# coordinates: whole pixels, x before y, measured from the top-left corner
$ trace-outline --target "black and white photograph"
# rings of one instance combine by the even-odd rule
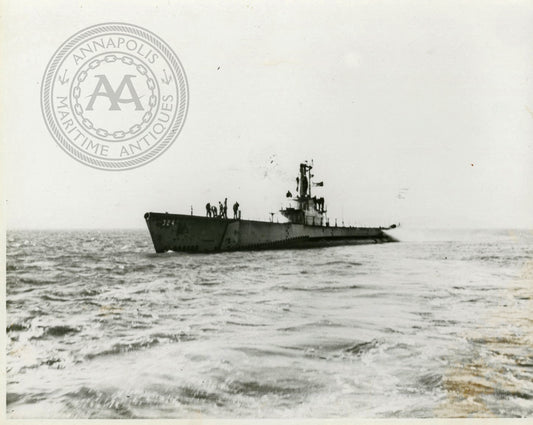
[[[151,0],[6,0],[0,3],[0,90],[2,270],[4,289],[3,423],[97,420],[171,420],[181,423],[219,422],[350,423],[458,419],[462,421],[533,418],[533,1],[369,0]]]

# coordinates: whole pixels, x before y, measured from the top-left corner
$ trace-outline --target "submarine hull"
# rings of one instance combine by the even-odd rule
[[[155,251],[159,253],[168,251],[199,252],[215,252],[247,250],[284,249],[306,248],[358,244],[396,242],[394,238],[384,232],[382,228],[316,226],[291,223],[277,223],[249,220],[216,218],[188,215],[147,212],[144,216],[154,245]]]

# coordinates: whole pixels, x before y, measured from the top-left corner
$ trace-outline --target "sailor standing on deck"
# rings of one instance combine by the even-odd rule
[[[210,203],[208,202],[205,207],[206,209],[206,217],[211,217],[212,214],[211,207]]]
[[[227,198],[225,198],[223,209],[223,216],[226,220],[227,218]]]
[[[238,202],[235,202],[234,206],[233,204],[234,219],[237,219],[238,218],[238,214],[239,204]]]

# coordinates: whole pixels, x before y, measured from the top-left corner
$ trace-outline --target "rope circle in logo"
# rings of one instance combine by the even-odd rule
[[[129,136],[134,136],[138,134],[152,122],[155,117],[154,109],[158,106],[159,96],[159,92],[154,75],[149,70],[147,66],[129,55],[106,54],[101,58],[96,58],[89,62],[80,69],[75,77],[71,91],[71,96],[75,117],[82,126],[96,137],[111,140],[124,139]],[[97,71],[102,63],[113,63],[119,61],[135,70],[140,76],[144,77],[147,87],[150,92],[148,103],[149,110],[145,111],[140,121],[123,130],[116,130],[111,132],[107,129],[95,126],[91,119],[85,116],[83,107],[80,101],[82,91],[80,86],[88,77],[90,72]]]

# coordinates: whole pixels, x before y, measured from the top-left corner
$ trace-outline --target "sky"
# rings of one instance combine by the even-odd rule
[[[243,217],[266,220],[285,203],[286,190],[294,191],[299,162],[313,159],[315,178],[325,184],[315,192],[325,197],[330,219],[352,225],[386,225],[399,222],[405,227],[533,228],[533,3],[528,1],[224,1],[49,1],[9,0],[2,2],[0,87],[1,107],[2,194],[7,229],[40,228],[143,228],[145,211],[155,211],[203,214],[205,202],[239,201]],[[190,102],[184,127],[172,146],[158,159],[133,170],[114,172],[98,170],[79,163],[62,151],[47,131],[40,109],[40,85],[47,63],[60,44],[81,29],[104,22],[127,22],[153,31],[175,50],[188,78]]]

